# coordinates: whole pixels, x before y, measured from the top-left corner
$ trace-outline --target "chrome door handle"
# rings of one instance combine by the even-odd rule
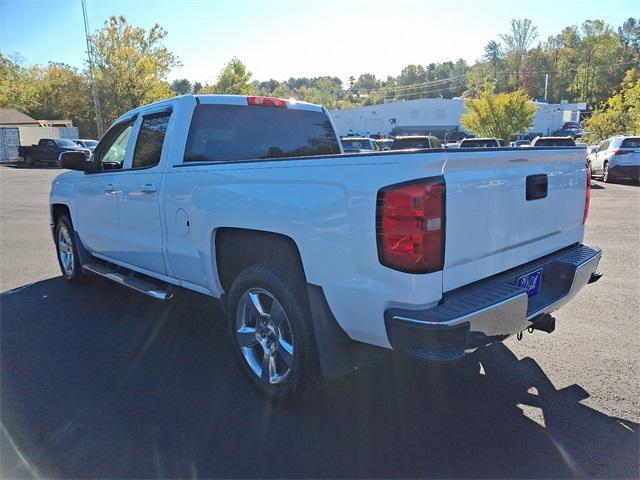
[[[151,184],[145,184],[140,186],[140,190],[143,192],[148,193],[152,193],[157,191],[157,187],[155,185]]]
[[[116,190],[115,186],[112,184],[107,184],[106,186],[105,184],[104,191],[107,193],[114,193]]]

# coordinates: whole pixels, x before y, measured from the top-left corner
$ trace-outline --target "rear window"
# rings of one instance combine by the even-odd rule
[[[575,146],[575,140],[568,138],[544,138],[536,141],[535,146]]]
[[[233,161],[334,154],[341,153],[329,118],[322,112],[258,106],[216,105],[198,105],[194,110],[185,151],[184,162],[215,161]]]
[[[478,139],[466,140],[466,139],[461,142],[460,147],[463,148],[485,148],[496,147],[498,146],[495,140],[491,139]]]
[[[394,141],[391,147],[392,150],[409,149],[431,148],[430,143],[428,139],[405,138],[407,139],[398,139]]]
[[[640,137],[634,137],[632,138],[628,138],[623,140],[621,144],[621,148],[640,148]]]

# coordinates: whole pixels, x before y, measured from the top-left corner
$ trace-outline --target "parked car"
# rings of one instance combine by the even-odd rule
[[[608,182],[625,179],[640,182],[640,136],[616,136],[603,141],[594,152],[590,154],[587,161],[593,176],[601,176],[604,182]]]
[[[37,145],[19,147],[19,156],[23,158],[26,165],[31,166],[38,164],[54,165],[58,165],[60,153],[71,151],[82,152],[87,159],[90,154],[89,150],[81,147],[69,139],[56,139],[44,138],[39,140]]]
[[[443,146],[447,149],[458,148],[460,148],[460,143],[456,142],[450,142],[448,143],[447,143]]]
[[[573,138],[575,139],[583,136],[584,135],[584,131],[580,128],[563,128],[558,130],[553,133],[553,136],[564,137],[568,136]]]
[[[391,145],[391,150],[419,149],[430,148],[443,148],[439,141],[435,136],[397,136]]]
[[[591,186],[579,150],[530,150],[522,163],[522,152],[512,149],[481,152],[462,149],[437,149],[363,154],[357,162],[342,153],[329,112],[321,106],[266,97],[214,95],[187,95],[140,107],[119,117],[102,138],[88,163],[79,151],[62,153],[62,166],[74,170],[58,176],[51,186],[50,213],[58,262],[64,279],[77,285],[91,272],[160,300],[170,300],[172,289],[180,287],[221,299],[227,321],[230,346],[249,381],[267,396],[291,400],[311,395],[323,378],[348,374],[378,347],[395,349],[422,360],[449,362],[464,356],[467,350],[504,340],[529,328],[551,333],[556,325],[551,313],[572,298],[583,286],[600,278],[596,270],[602,251],[582,244]]]
[[[569,136],[564,137],[554,136],[549,137],[537,137],[532,140],[530,144],[531,147],[549,147],[576,146],[576,142],[573,138]]]
[[[378,145],[382,151],[390,150],[394,139],[388,138],[380,138],[382,139],[377,139],[375,140]]]
[[[517,140],[513,142],[511,142],[511,147],[517,148],[522,147],[526,147],[530,146],[530,141],[528,140]]]
[[[460,143],[460,148],[483,148],[502,147],[507,144],[502,140],[494,138],[464,138]]]
[[[378,144],[374,139],[366,137],[344,137],[340,139],[344,153],[370,152],[382,150]]]
[[[98,142],[97,140],[85,139],[74,139],[73,142],[75,143],[79,146],[87,149],[93,152]]]

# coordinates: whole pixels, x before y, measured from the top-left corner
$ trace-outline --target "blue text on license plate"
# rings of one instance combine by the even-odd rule
[[[516,286],[520,287],[526,290],[529,298],[539,293],[540,289],[543,270],[542,268],[539,269],[522,276],[518,277],[516,281]]]

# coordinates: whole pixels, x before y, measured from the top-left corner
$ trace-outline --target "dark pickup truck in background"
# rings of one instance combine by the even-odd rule
[[[19,147],[19,156],[23,158],[25,163],[30,167],[37,164],[58,165],[58,160],[61,153],[69,151],[84,151],[87,158],[91,155],[89,149],[81,147],[69,139],[54,139],[44,138],[39,140],[37,145]]]

